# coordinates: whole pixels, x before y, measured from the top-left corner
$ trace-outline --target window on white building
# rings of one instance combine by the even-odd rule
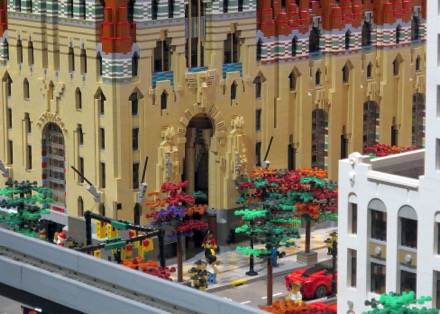
[[[357,285],[357,251],[353,249],[348,249],[347,260],[348,265],[347,274],[347,278],[348,280],[347,285],[350,287],[356,287]]]
[[[379,211],[375,210],[371,210],[371,238],[374,239],[382,241],[386,241],[387,227],[387,216],[386,212]]]
[[[417,220],[414,220],[400,217],[401,237],[401,245],[407,247],[413,248],[417,248]]]
[[[400,272],[400,293],[413,291],[416,292],[416,281],[417,283],[416,277],[417,279],[416,273],[414,268],[414,271],[402,270]]]
[[[371,286],[371,292],[378,293],[376,294],[381,294],[386,292],[386,266],[382,264],[371,262],[371,276],[370,280]]]
[[[349,203],[349,232],[352,234],[357,234],[357,219],[358,213],[357,208],[357,204],[353,203]]]

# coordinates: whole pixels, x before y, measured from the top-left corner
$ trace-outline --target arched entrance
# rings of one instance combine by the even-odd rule
[[[42,166],[43,182],[43,186],[51,189],[53,193],[52,196],[53,202],[50,209],[67,214],[66,205],[65,180],[65,146],[64,137],[62,131],[58,125],[54,123],[48,123],[43,130],[42,141],[42,151],[43,161]]]
[[[209,150],[211,138],[214,131],[211,119],[205,114],[200,114],[193,117],[188,124],[186,132],[186,141],[183,180],[188,180],[189,184],[188,185],[187,192],[201,191],[202,192],[209,196],[208,178],[209,176]]]
[[[211,119],[205,114],[198,114],[191,119],[187,127],[186,134],[186,141],[184,167],[183,180],[188,180],[187,192],[194,192],[199,191],[205,193],[208,197],[209,201],[209,149],[214,131]],[[190,258],[200,251],[199,248],[201,247],[204,235],[202,231],[194,231],[194,235],[192,239],[188,237],[186,243],[186,257]],[[203,218],[196,215],[193,217],[197,219]]]

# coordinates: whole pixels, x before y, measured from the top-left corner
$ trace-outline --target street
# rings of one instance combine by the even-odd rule
[[[0,314],[21,314],[22,312],[21,307],[21,303],[16,302],[10,299],[0,296]]]
[[[244,304],[258,308],[261,305],[266,305],[267,294],[266,293],[266,280],[259,280],[253,282],[219,291],[211,293],[220,297],[234,301],[239,303]],[[285,286],[285,282],[284,275],[274,277],[273,282],[273,300],[281,298],[285,298],[287,295],[287,290]]]

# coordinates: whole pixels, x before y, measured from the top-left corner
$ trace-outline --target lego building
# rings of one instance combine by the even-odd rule
[[[146,176],[149,192],[158,189],[163,182],[189,180],[188,191],[199,190],[208,194],[209,207],[216,210],[220,233],[219,240],[229,231],[230,211],[223,210],[236,207],[235,200],[238,194],[232,182],[236,176],[262,163],[272,135],[273,139],[268,158],[274,168],[324,167],[328,169],[331,178],[336,179],[338,160],[375,142],[422,147],[424,143],[425,45],[425,1],[345,0],[312,1],[306,0],[223,0],[219,1],[133,0],[65,0],[55,1],[1,0],[0,5],[0,57],[3,84],[0,141],[0,159],[10,168],[12,177],[18,180],[36,180],[54,190],[53,219],[62,224],[90,209],[110,217],[145,223],[145,206],[135,205],[145,159],[149,158]],[[70,166],[76,167],[100,191],[98,202],[85,190],[88,185]]]
[[[347,308],[347,300],[353,301],[355,313],[365,311],[364,301],[373,298],[378,299],[380,293],[414,291],[417,297],[432,296],[432,307],[440,309],[440,222],[439,199],[440,177],[439,171],[440,159],[439,88],[440,84],[438,65],[439,57],[438,39],[439,35],[438,26],[440,21],[438,14],[439,4],[429,0],[428,7],[427,45],[431,48],[427,51],[426,149],[371,160],[366,156],[362,156],[358,153],[351,154],[348,159],[341,160],[339,166],[339,206],[338,289],[338,308],[343,313]]]

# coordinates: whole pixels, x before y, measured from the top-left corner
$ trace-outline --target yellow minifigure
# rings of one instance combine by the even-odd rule
[[[302,284],[300,283],[302,282],[296,281],[291,284],[291,289],[289,294],[286,298],[287,301],[291,300],[299,304],[300,306],[302,303],[302,295],[300,291]]]

